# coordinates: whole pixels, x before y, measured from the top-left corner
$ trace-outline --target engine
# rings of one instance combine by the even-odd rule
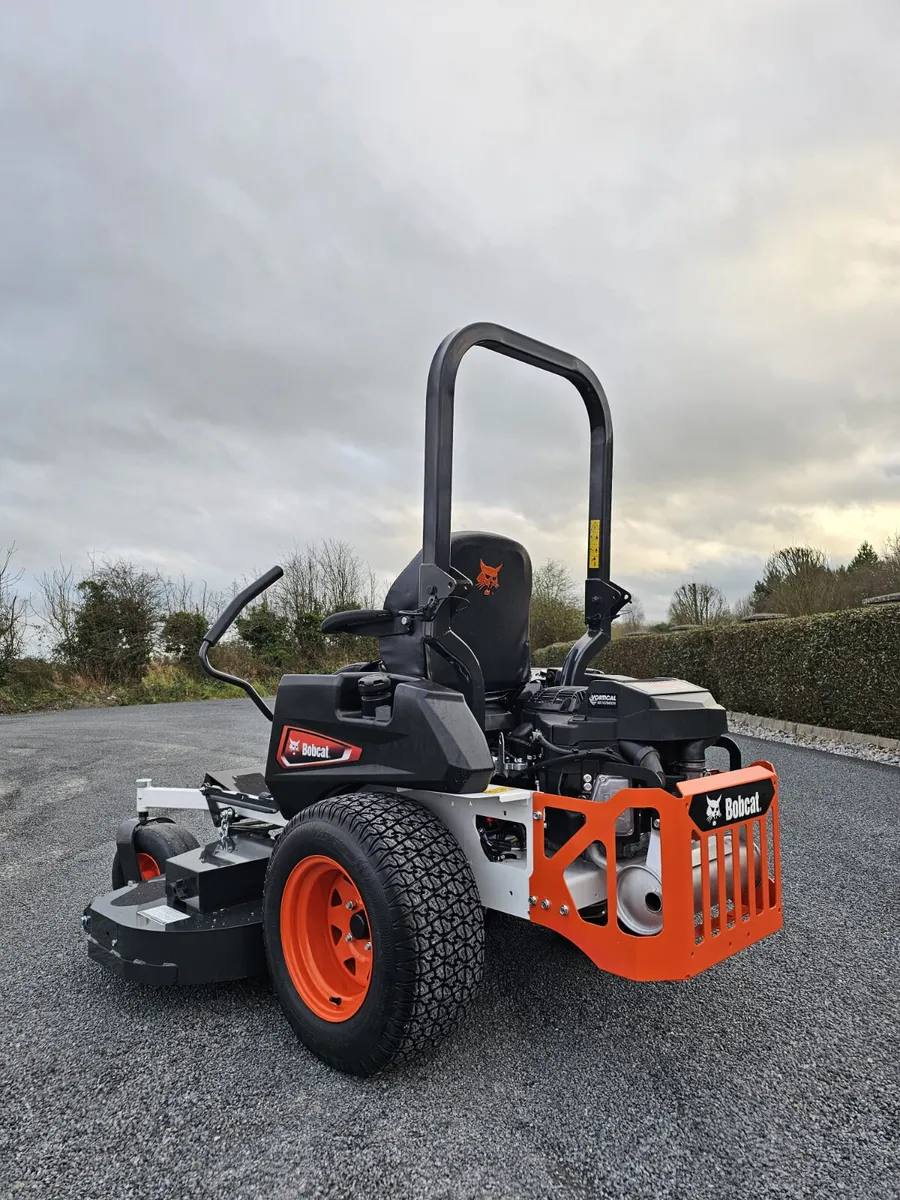
[[[674,793],[679,782],[707,774],[706,751],[725,737],[726,712],[705,689],[678,679],[639,680],[590,672],[584,686],[558,686],[554,670],[537,671],[518,697],[516,727],[495,737],[496,778],[516,786],[603,803],[624,788],[661,788]],[[628,809],[617,818],[614,854],[618,916],[624,928],[637,935],[651,935],[661,929],[663,904],[658,862],[658,812],[650,805]],[[594,842],[570,869],[592,881],[597,898],[579,911],[584,916],[606,923],[607,849]],[[567,842],[583,820],[577,812],[548,809],[544,838],[551,851]],[[483,839],[486,853],[502,855],[502,839],[512,840],[509,830],[491,829]]]
[[[678,679],[641,680],[588,672],[588,683],[578,686],[556,686],[554,670],[538,671],[521,692],[515,708],[518,723],[509,732],[499,735],[494,750],[498,774],[517,777],[517,784],[525,786],[523,776],[530,776],[535,787],[565,795],[582,796],[593,794],[595,776],[602,775],[674,791],[677,782],[706,772],[706,751],[726,733],[726,712],[705,689]]]

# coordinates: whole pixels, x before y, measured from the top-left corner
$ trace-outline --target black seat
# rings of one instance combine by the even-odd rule
[[[481,664],[486,694],[486,729],[493,730],[508,727],[512,719],[503,701],[530,678],[529,622],[532,578],[531,562],[527,551],[517,542],[497,534],[469,531],[451,535],[451,564],[472,581],[472,588],[451,619],[451,629],[469,645]],[[452,664],[425,647],[422,635],[380,637],[379,643],[383,665],[388,672],[428,678],[450,687],[461,688],[460,679]],[[423,554],[419,553],[400,574],[385,597],[384,610],[393,615],[416,608],[418,601],[418,576]]]

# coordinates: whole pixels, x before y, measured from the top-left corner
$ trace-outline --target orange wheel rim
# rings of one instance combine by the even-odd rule
[[[157,862],[153,856],[143,852],[137,852],[136,859],[139,872],[142,880],[148,880],[159,876],[162,872]]]
[[[368,919],[361,895],[351,877],[339,863],[327,856],[317,855],[305,858],[292,869],[283,890],[280,913],[280,935],[287,968],[292,981],[303,1002],[318,1017],[331,1022],[344,1022],[359,1011],[369,991],[373,958],[372,942]]]

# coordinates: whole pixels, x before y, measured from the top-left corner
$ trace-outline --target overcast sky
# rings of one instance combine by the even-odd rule
[[[350,540],[381,576],[393,575],[420,545],[424,382],[432,352],[447,331],[474,320],[496,320],[574,352],[595,368],[611,399],[616,451],[612,576],[642,597],[649,616],[662,617],[673,588],[685,578],[711,579],[734,600],[750,589],[767,554],[784,543],[811,542],[844,561],[864,537],[877,544],[900,527],[900,12],[897,0],[746,0],[742,3],[482,0],[256,4],[7,0],[0,13],[0,546],[14,541],[28,576],[94,552],[131,558],[219,586],[276,562],[282,549],[327,535]],[[586,419],[574,389],[479,350],[460,371],[454,525],[494,529],[522,539],[537,563],[552,555],[583,575],[586,537]]]

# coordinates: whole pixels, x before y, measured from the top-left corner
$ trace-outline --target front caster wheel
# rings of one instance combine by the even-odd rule
[[[270,860],[263,898],[263,932],[275,993],[299,1039],[331,1066],[355,1075],[372,1075],[405,1055],[421,1051],[444,1036],[461,1016],[480,983],[484,952],[483,913],[471,869],[457,841],[437,817],[414,802],[390,795],[356,794],[318,802],[293,819],[282,833]]]
[[[198,840],[185,826],[172,822],[155,820],[136,827],[134,835],[134,844],[139,872],[144,880],[156,877],[165,872],[165,863],[171,858],[199,846]],[[124,887],[126,880],[117,849],[112,866],[112,885],[114,889]]]

